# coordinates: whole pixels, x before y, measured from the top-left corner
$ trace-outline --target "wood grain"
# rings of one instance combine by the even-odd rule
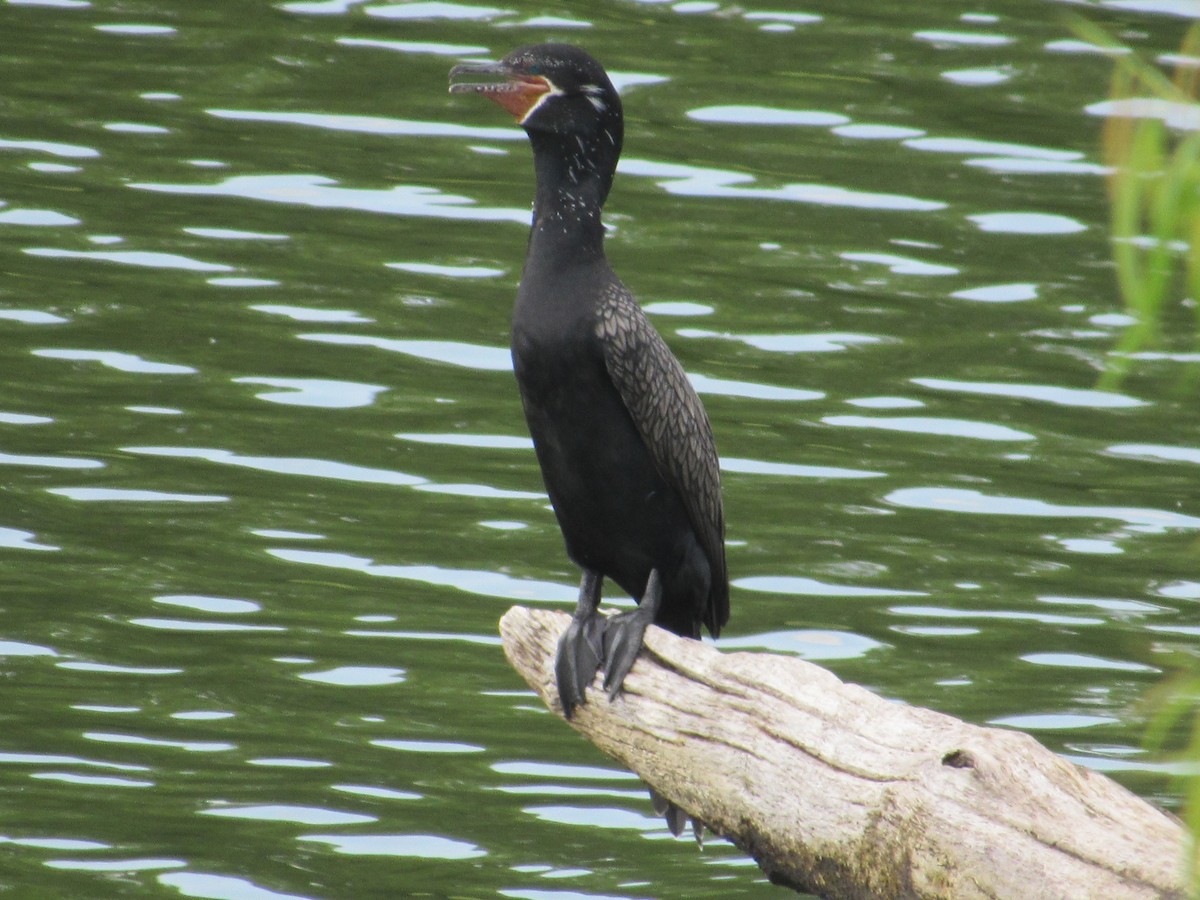
[[[653,627],[618,699],[610,703],[596,684],[568,724],[671,801],[750,854],[773,881],[830,898],[1000,898],[1016,900],[1134,900],[1184,897],[1181,863],[1184,831],[1178,821],[1104,776],[1066,761],[1021,732],[972,725],[935,711],[886,700],[798,658],[764,653],[726,653]],[[556,643],[569,618],[564,612],[516,607],[499,624],[507,659],[552,710],[561,715],[552,672]]]

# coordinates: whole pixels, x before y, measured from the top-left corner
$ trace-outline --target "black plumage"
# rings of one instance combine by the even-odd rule
[[[611,186],[623,140],[622,102],[602,66],[580,49],[563,44],[542,44],[515,50],[499,63],[460,65],[450,75],[481,74],[503,77],[498,83],[452,83],[451,92],[481,93],[508,109],[525,129],[533,147],[537,186],[527,256],[514,309],[511,353],[525,413],[545,483],[571,559],[583,569],[578,607],[559,645],[556,674],[565,715],[585,701],[585,690],[601,667],[610,696],[616,695],[640,648],[645,626],[652,621],[680,635],[698,639],[702,623],[715,637],[729,618],[729,601],[718,456],[705,410],[676,358],[609,265],[604,252],[601,210]],[[597,612],[603,578],[610,578],[640,603],[636,609],[606,618]]]

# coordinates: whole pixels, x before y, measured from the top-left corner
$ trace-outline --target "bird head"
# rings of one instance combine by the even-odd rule
[[[468,63],[455,66],[450,73],[450,93],[480,93],[507,110],[532,137],[545,133],[589,141],[603,137],[619,153],[623,132],[620,98],[602,66],[586,52],[574,46],[560,43],[545,43],[518,48],[496,63]],[[485,82],[453,81],[461,76],[481,76],[501,79]]]

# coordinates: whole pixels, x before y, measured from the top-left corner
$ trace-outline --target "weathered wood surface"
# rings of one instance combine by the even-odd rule
[[[651,627],[642,653],[624,684],[623,695],[610,704],[597,683],[569,723],[667,798],[749,853],[775,882],[831,898],[1001,898],[1008,900],[1120,900],[1184,897],[1180,864],[1185,833],[1177,821],[1104,776],[1065,761],[1022,732],[975,726],[930,710],[885,700],[800,659],[764,653],[726,653]],[[557,640],[569,620],[565,612],[511,608],[499,623],[507,658],[550,708],[561,715],[552,670]]]

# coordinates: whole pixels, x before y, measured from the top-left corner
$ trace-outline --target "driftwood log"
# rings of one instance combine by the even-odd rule
[[[930,710],[885,700],[798,658],[762,653],[726,653],[653,627],[617,701],[610,703],[597,683],[569,723],[602,750],[638,774],[650,787],[751,855],[774,882],[830,898],[990,898],[994,900],[1125,900],[1129,898],[1183,898],[1184,832],[1179,822],[1104,776],[1061,759],[1024,733],[972,725]],[[565,613],[516,606],[500,622],[504,650],[511,663],[553,711],[562,715],[552,673],[556,644],[569,619]]]

